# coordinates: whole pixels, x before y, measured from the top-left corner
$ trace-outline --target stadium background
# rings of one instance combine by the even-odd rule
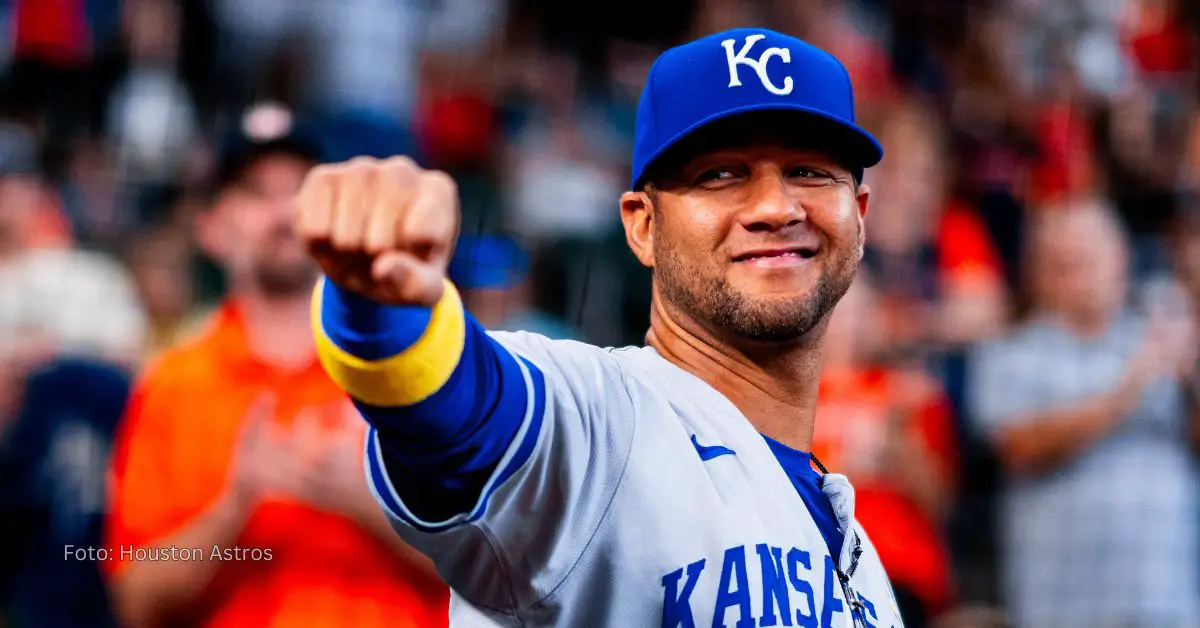
[[[195,248],[191,221],[205,197],[220,135],[253,103],[278,102],[319,123],[338,156],[408,154],[455,175],[463,194],[464,234],[479,235],[458,267],[472,307],[489,325],[526,328],[604,345],[640,343],[647,324],[649,274],[626,251],[615,199],[626,183],[637,97],[650,63],[661,49],[693,36],[739,25],[764,25],[805,38],[841,57],[856,81],[860,120],[886,144],[886,163],[867,175],[877,194],[869,218],[864,313],[849,335],[873,338],[867,349],[847,341],[846,367],[830,375],[828,425],[853,412],[915,413],[942,479],[919,510],[947,555],[955,609],[991,609],[949,625],[981,625],[1007,608],[997,577],[1004,560],[996,523],[1007,476],[971,414],[971,398],[984,383],[972,378],[971,352],[1020,325],[1030,307],[1025,231],[1034,216],[1080,200],[1105,204],[1119,216],[1132,247],[1131,308],[1152,306],[1178,287],[1200,296],[1200,108],[1197,104],[1200,6],[1183,0],[599,0],[573,3],[538,0],[0,0],[0,407],[0,546],[0,608],[14,625],[105,625],[101,587],[87,565],[63,564],[61,539],[98,540],[104,505],[103,470],[127,382],[145,362],[200,323],[223,294],[221,273]],[[45,611],[64,599],[96,601],[94,616],[64,621]],[[880,476],[845,445],[831,467]],[[861,374],[878,369],[903,376],[900,387],[868,386]],[[90,437],[66,437],[54,412],[69,412]],[[77,395],[89,401],[66,408],[32,401]],[[1184,569],[1200,567],[1200,556],[1179,556]],[[909,562],[940,561],[936,554],[913,553]],[[50,250],[53,263],[22,263]],[[1026,570],[1054,569],[1051,559]]]

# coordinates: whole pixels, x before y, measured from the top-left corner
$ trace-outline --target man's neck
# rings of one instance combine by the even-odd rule
[[[719,339],[698,324],[664,305],[656,293],[652,306],[650,330],[646,342],[669,361],[703,380],[728,398],[760,433],[798,450],[811,452],[820,369],[820,352],[817,340],[823,335],[824,324],[813,330],[812,337],[788,344],[776,343],[755,345],[748,342],[741,346]]]
[[[256,291],[243,291],[239,298],[243,313],[247,339],[251,352],[262,361],[287,370],[307,367],[315,358],[315,349],[311,323],[311,296],[307,294],[284,297],[268,297]]]

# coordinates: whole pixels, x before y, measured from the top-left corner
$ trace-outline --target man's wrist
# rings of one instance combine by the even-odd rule
[[[1121,385],[1111,397],[1110,407],[1117,415],[1118,420],[1125,418],[1137,408],[1147,381],[1147,375],[1140,371],[1135,371],[1124,378]]]
[[[213,506],[212,515],[231,525],[243,525],[253,510],[261,499],[260,493],[251,487],[236,483],[232,483],[225,491]]]

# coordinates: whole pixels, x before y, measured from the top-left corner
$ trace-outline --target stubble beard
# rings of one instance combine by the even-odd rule
[[[822,270],[814,288],[806,294],[786,299],[769,299],[752,297],[737,289],[722,275],[701,277],[689,268],[672,248],[655,252],[655,281],[664,299],[714,332],[758,343],[786,343],[798,341],[808,335],[826,318],[852,284],[858,267],[857,256],[841,255],[831,260]]]
[[[319,274],[319,268],[315,261],[308,257],[290,258],[279,251],[285,248],[289,238],[293,237],[290,232],[280,230],[262,244],[251,270],[252,279],[256,287],[264,296],[274,299],[283,299],[305,295],[310,292]]]
[[[277,264],[265,263],[257,266],[254,271],[254,281],[260,292],[266,297],[280,299],[305,295],[310,292],[318,276],[316,265],[295,263],[291,264]]]

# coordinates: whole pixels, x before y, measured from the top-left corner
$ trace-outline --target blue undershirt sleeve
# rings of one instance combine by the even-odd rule
[[[367,451],[368,473],[374,489],[393,516],[426,522],[447,520],[475,510],[506,453],[511,449],[523,424],[544,407],[545,383],[536,368],[498,343],[464,309],[452,285],[447,284],[446,296],[434,308],[380,305],[323,280],[313,300],[318,352],[327,371],[349,394],[372,429]],[[393,492],[404,504],[389,504]]]

